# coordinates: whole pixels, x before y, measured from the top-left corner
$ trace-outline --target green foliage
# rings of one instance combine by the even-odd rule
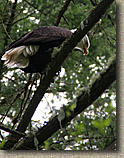
[[[4,138],[0,143],[0,149],[2,149],[3,145],[4,147],[5,142]]]
[[[73,51],[65,61],[61,67],[65,71],[64,75],[59,74],[51,84],[47,92],[54,95],[50,97],[50,101],[45,98],[47,101],[47,107],[44,107],[46,111],[41,112],[39,119],[47,121],[51,115],[55,115],[58,114],[58,109],[64,104],[62,94],[67,101],[68,101],[66,115],[69,116],[75,107],[75,100],[77,92],[83,87],[87,87],[91,81],[93,76],[95,76],[105,67],[108,60],[116,51],[116,23],[115,16],[116,7],[114,2],[111,7],[95,26],[88,34],[91,44],[88,56],[84,56],[80,51]],[[96,100],[93,104],[71,121],[69,125],[53,134],[41,147],[41,149],[50,150],[96,150],[103,149],[114,140],[116,139],[116,107],[115,103],[116,97],[116,85],[115,83],[109,87],[103,95]],[[36,27],[48,25],[54,25],[56,21],[59,12],[64,3],[64,0],[33,0],[23,1],[19,0],[16,8],[16,12],[8,33],[6,31],[11,14],[13,5],[12,1],[6,1],[0,2],[0,56],[3,56],[3,50],[14,40],[18,39],[23,34],[31,30]],[[17,125],[12,122],[16,117],[21,118],[20,114],[30,101],[39,83],[39,79],[38,74],[32,74],[32,77],[18,69],[7,69],[3,64],[2,68],[0,102],[0,120],[10,128],[16,128]],[[64,15],[67,22],[62,18],[59,26],[64,28],[73,29],[79,26],[80,22],[86,18],[94,7],[89,0],[81,1],[83,0],[76,0],[75,3],[71,2]],[[61,103],[56,104],[55,96]],[[41,115],[44,113],[49,109],[48,115]],[[1,143],[0,147],[4,146],[4,138]],[[37,126],[41,127],[41,122],[37,122]],[[32,125],[35,129],[35,122],[32,121]],[[101,0],[93,0],[98,4]],[[4,137],[6,137],[5,132],[3,132]],[[6,116],[3,122],[3,120],[5,113]]]

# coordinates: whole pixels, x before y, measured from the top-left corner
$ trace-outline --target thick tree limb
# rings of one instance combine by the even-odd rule
[[[104,149],[106,151],[111,151],[116,150],[116,148],[117,144],[116,146],[117,142],[115,138],[112,142],[107,145]]]
[[[41,83],[35,92],[30,104],[25,111],[25,112],[17,128],[17,131],[24,133],[29,124],[34,113],[39,103],[43,97],[50,84],[51,83],[53,78],[58,71],[60,67],[68,55],[77,44],[87,33],[99,20],[109,7],[113,2],[115,0],[104,0],[102,1],[101,1],[86,19],[82,22],[80,26],[77,30],[68,41],[64,43],[57,55],[51,64],[51,68],[48,71],[46,75],[43,79],[42,78],[40,83]],[[12,138],[16,136],[12,135],[10,136],[10,140],[7,141],[4,147],[4,149],[8,149],[12,148],[13,145],[18,142],[18,140],[22,137],[16,137],[17,141],[12,141]],[[56,119],[52,121],[56,124],[59,122],[56,123]],[[72,117],[74,117],[73,114]],[[76,110],[75,113],[76,115]],[[80,104],[79,102],[78,104]],[[69,121],[68,119],[67,121]],[[53,130],[52,128],[51,130]],[[45,132],[44,134],[46,134]],[[58,125],[59,127],[59,124]]]
[[[94,102],[115,80],[116,78],[116,59],[115,57],[109,61],[109,65],[107,69],[103,69],[96,78],[97,79],[93,79],[94,81],[87,87],[89,88],[84,88],[84,90],[82,90],[82,94],[77,98],[77,102],[76,107],[73,111],[70,112],[70,116],[65,116],[64,120],[62,122],[62,127],[66,125],[68,123],[75,117],[80,113]],[[36,136],[38,141],[39,141],[39,145],[42,145],[44,141],[48,139],[53,134],[58,130],[60,129],[60,123],[58,120],[58,116],[56,116],[44,126],[37,131],[35,135]],[[19,146],[17,146],[13,149],[23,150],[28,149],[35,149],[34,141],[34,137],[33,136],[29,136],[31,137],[24,138],[22,144],[19,144]],[[65,112],[66,114],[66,110],[65,108]]]

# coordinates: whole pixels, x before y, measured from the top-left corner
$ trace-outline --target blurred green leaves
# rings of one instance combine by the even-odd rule
[[[83,53],[77,51],[73,51],[64,62],[62,66],[64,72],[63,74],[59,73],[51,84],[48,90],[48,93],[53,94],[50,103],[46,97],[47,103],[47,107],[42,111],[39,119],[43,120],[45,115],[41,115],[47,111],[48,105],[51,107],[50,116],[58,113],[58,107],[64,106],[63,100],[61,100],[62,93],[64,97],[68,102],[66,109],[66,116],[70,116],[75,107],[75,99],[80,89],[87,86],[92,79],[92,77],[98,75],[101,70],[105,67],[107,62],[112,55],[116,53],[116,4],[114,2],[106,13],[95,26],[93,29],[88,32],[89,39],[91,44],[88,56],[83,56]],[[92,105],[70,122],[67,127],[58,131],[44,143],[41,148],[46,150],[50,149],[57,150],[96,150],[103,149],[116,138],[116,107],[115,103],[116,97],[116,83],[113,83],[105,92],[102,96],[97,99]],[[10,108],[6,117],[6,121],[5,122],[6,126],[16,128],[11,121],[18,115],[21,110],[27,106],[34,93],[35,90],[39,84],[39,78],[37,74],[32,74],[32,78],[30,79],[29,74],[26,74],[19,69],[7,69],[3,64],[2,71],[0,101],[0,121],[4,117],[8,109]],[[9,35],[14,41],[25,33],[37,27],[55,24],[58,14],[65,1],[61,0],[27,0],[25,1],[19,1],[16,9],[16,13]],[[78,27],[81,22],[87,17],[94,7],[89,0],[81,1],[83,0],[76,0],[75,3],[71,2],[64,15],[66,21],[62,18],[59,26],[64,28],[73,29]],[[7,25],[11,14],[13,2],[11,1],[2,1],[0,4],[0,55],[2,56],[4,50],[11,42],[6,32]],[[55,106],[56,100],[54,100],[53,95],[57,97],[62,102],[61,105]],[[29,97],[27,102],[24,102],[25,97],[29,92]],[[94,4],[98,4],[101,0],[93,0]],[[4,145],[4,140],[0,139],[1,147]],[[32,123],[33,127],[36,129],[35,123]],[[39,121],[37,125],[42,126]],[[30,128],[26,131],[30,133]],[[46,120],[49,120],[48,115]]]

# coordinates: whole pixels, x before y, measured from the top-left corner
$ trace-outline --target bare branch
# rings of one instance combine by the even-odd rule
[[[5,32],[8,37],[11,41],[12,42],[13,41],[11,37],[7,31],[7,29],[6,29],[4,24],[2,20],[2,25]]]
[[[9,128],[4,125],[3,126],[0,122],[0,129],[1,129],[12,134],[17,135],[24,137],[26,135],[22,133]]]
[[[35,9],[38,10],[38,8],[36,7],[31,3],[26,0],[24,0],[26,3]]]
[[[95,2],[92,0],[90,0],[91,4],[94,6],[98,5],[95,3],[97,2]]]
[[[72,0],[66,0],[63,6],[59,12],[57,19],[54,25],[57,26],[59,25],[60,21],[64,14],[67,9],[67,8]],[[64,19],[65,21],[65,18]],[[66,20],[66,22],[67,22],[67,21]]]
[[[64,16],[63,14],[63,18],[67,24],[68,26],[69,24],[67,20]]]
[[[15,2],[13,4],[12,8],[11,15],[8,22],[6,31],[7,31],[9,34],[12,26],[12,25],[15,15],[16,12],[17,0],[15,0]]]
[[[29,17],[35,13],[35,11],[33,11],[33,12],[22,18],[21,18],[11,24],[13,25],[19,22],[20,21],[27,19]]]
[[[53,6],[50,5],[46,6],[48,7],[44,6],[43,6],[41,10],[37,9],[39,8],[35,6],[31,3],[26,0],[24,0],[28,5],[41,13],[45,15],[46,15],[48,14],[43,11]],[[49,12],[48,11],[48,13],[49,13]]]

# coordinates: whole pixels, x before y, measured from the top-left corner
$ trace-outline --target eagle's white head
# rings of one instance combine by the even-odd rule
[[[88,55],[89,50],[88,52],[88,50],[90,46],[90,42],[88,37],[86,34],[77,45],[77,46],[73,49],[78,50],[85,53],[84,54],[84,55]],[[71,30],[72,34],[73,33],[78,29],[73,29],[75,30]]]

